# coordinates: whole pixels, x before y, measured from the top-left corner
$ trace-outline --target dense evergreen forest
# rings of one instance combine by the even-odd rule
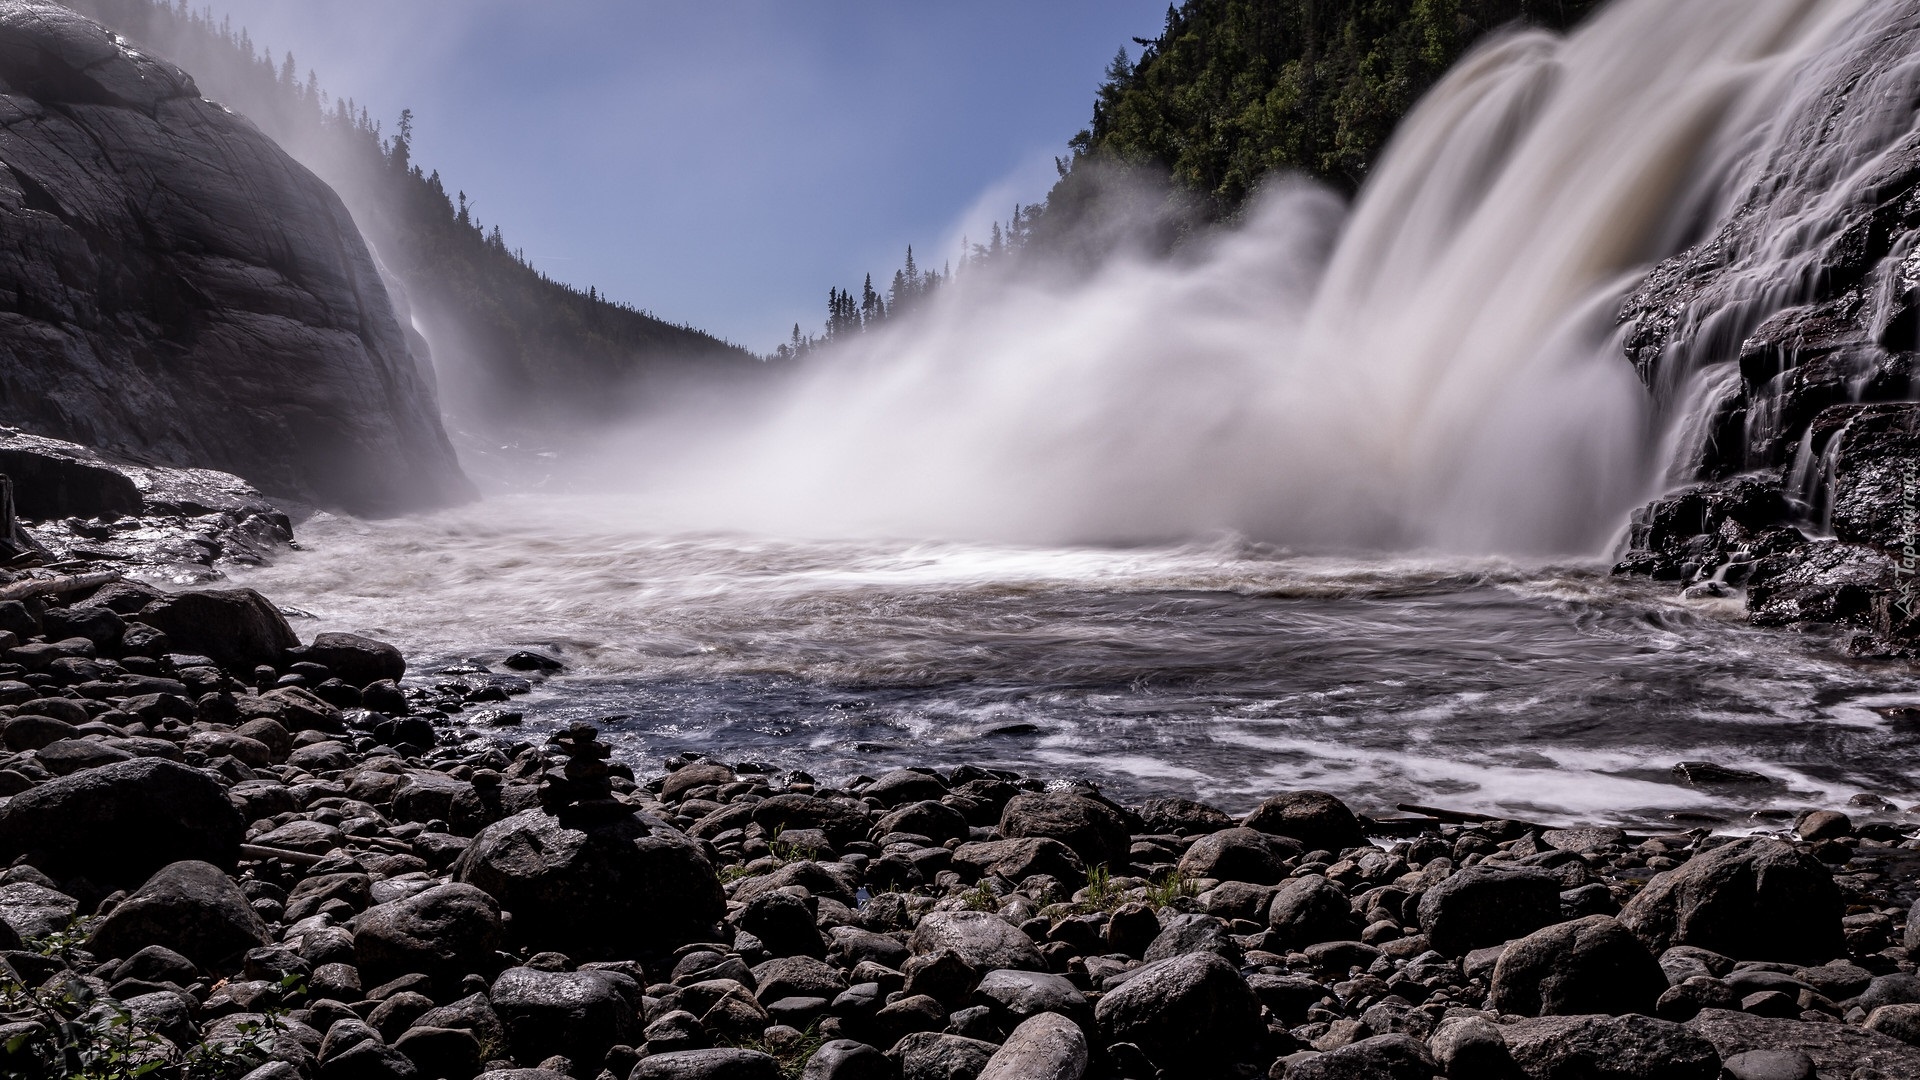
[[[1011,227],[961,254],[963,268],[1019,251],[1082,267],[1097,263],[1122,244],[1163,251],[1212,223],[1231,220],[1265,177],[1280,171],[1306,174],[1350,194],[1357,189],[1403,115],[1469,48],[1491,31],[1521,23],[1564,31],[1600,5],[1603,0],[1188,0],[1169,9],[1158,37],[1133,39],[1142,52],[1136,62],[1121,47],[1097,92],[1091,124],[1069,141],[1069,154],[1057,160],[1061,178],[1041,205],[1016,208]],[[843,335],[849,323],[831,301],[828,338]]]
[[[497,223],[489,230],[473,212],[467,196],[412,159],[413,117],[404,112],[391,134],[355,101],[329,96],[311,70],[303,75],[291,52],[277,60],[245,30],[178,0],[67,0],[77,9],[190,71],[204,93],[244,113],[340,193],[417,321],[431,336],[438,370],[460,372],[442,391],[453,421],[489,429],[536,426],[578,415],[609,415],[663,380],[710,372],[740,373],[760,365],[747,350],[585,289],[550,279],[507,243]]]

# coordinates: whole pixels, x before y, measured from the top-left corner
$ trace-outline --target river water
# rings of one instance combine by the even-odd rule
[[[475,729],[484,738],[531,739],[577,718],[600,722],[624,759],[646,774],[681,750],[807,770],[833,780],[904,766],[996,765],[1051,779],[1091,779],[1119,798],[1181,793],[1238,810],[1279,789],[1316,786],[1378,811],[1403,801],[1546,820],[1745,828],[1752,809],[1839,806],[1864,791],[1906,806],[1920,800],[1920,726],[1888,707],[1920,701],[1920,682],[1908,667],[1847,660],[1824,638],[1748,628],[1729,601],[1681,601],[1667,588],[1610,577],[1602,564],[1549,565],[1490,559],[1314,558],[1236,539],[1158,547],[1032,547],[976,543],[783,541],[748,535],[653,533],[586,497],[513,496],[434,516],[373,523],[320,516],[301,528],[303,551],[240,579],[298,610],[297,631],[355,630],[398,642],[413,658],[416,677],[528,646],[557,654],[569,669],[511,707],[527,716],[520,729]],[[1766,774],[1772,786],[1697,790],[1672,775],[1672,765],[1693,759]]]

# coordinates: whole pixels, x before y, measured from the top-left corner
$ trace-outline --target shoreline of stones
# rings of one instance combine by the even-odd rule
[[[526,679],[476,670],[465,682],[402,688],[406,660],[389,644],[333,633],[302,645],[273,605],[249,589],[169,594],[127,581],[60,599],[0,606],[0,1077],[78,1075],[86,1055],[119,1053],[124,1075],[224,1080],[850,1080],[1511,1078],[1515,1080],[1869,1080],[1920,1076],[1919,841],[1827,811],[1805,815],[1781,837],[1633,836],[1609,827],[1550,829],[1515,821],[1372,821],[1320,791],[1279,792],[1241,819],[1178,797],[1121,807],[1096,791],[982,769],[902,770],[832,788],[803,773],[677,757],[660,778],[638,778],[586,724],[512,747],[462,742],[446,725],[458,706],[507,699]],[[511,666],[537,671],[553,662],[524,653]]]

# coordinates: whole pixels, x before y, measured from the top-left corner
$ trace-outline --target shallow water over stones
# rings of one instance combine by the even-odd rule
[[[1745,627],[1734,600],[1683,601],[1657,586],[1609,577],[1602,566],[1401,557],[1369,561],[1299,555],[1237,540],[1163,547],[1037,548],[967,543],[787,541],[748,536],[655,534],[589,500],[521,496],[427,517],[373,523],[321,518],[302,526],[304,552],[241,579],[313,618],[296,620],[299,633],[353,629],[398,642],[412,658],[417,681],[471,680],[522,647],[557,655],[568,668],[512,702],[478,702],[457,718],[486,737],[533,738],[558,725],[590,718],[643,774],[672,752],[695,751],[842,778],[904,766],[999,765],[1038,775],[1092,779],[1120,798],[1190,794],[1236,810],[1281,787],[1320,786],[1376,812],[1404,801],[1543,820],[1747,828],[1752,810],[1844,805],[1862,792],[1904,808],[1920,800],[1920,729],[1899,706],[1920,702],[1920,680],[1903,666],[1846,660],[1827,638]],[[1679,762],[1707,762],[1731,771],[1693,770],[1694,784],[1674,773]],[[523,716],[520,727],[495,727],[503,713]]]

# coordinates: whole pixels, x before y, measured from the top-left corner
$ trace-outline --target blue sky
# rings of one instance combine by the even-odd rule
[[[1088,122],[1096,86],[1117,48],[1159,32],[1167,0],[970,0],[960,3],[757,0],[540,0],[213,0],[278,56],[288,50],[333,93],[357,98],[388,124],[407,106],[416,111],[416,159],[468,193],[479,215],[550,274],[764,351],[783,340],[794,321],[817,333],[829,285],[858,288],[863,272],[887,279],[910,242],[921,262],[936,265],[956,248],[959,234],[1045,195],[1066,140]]]

